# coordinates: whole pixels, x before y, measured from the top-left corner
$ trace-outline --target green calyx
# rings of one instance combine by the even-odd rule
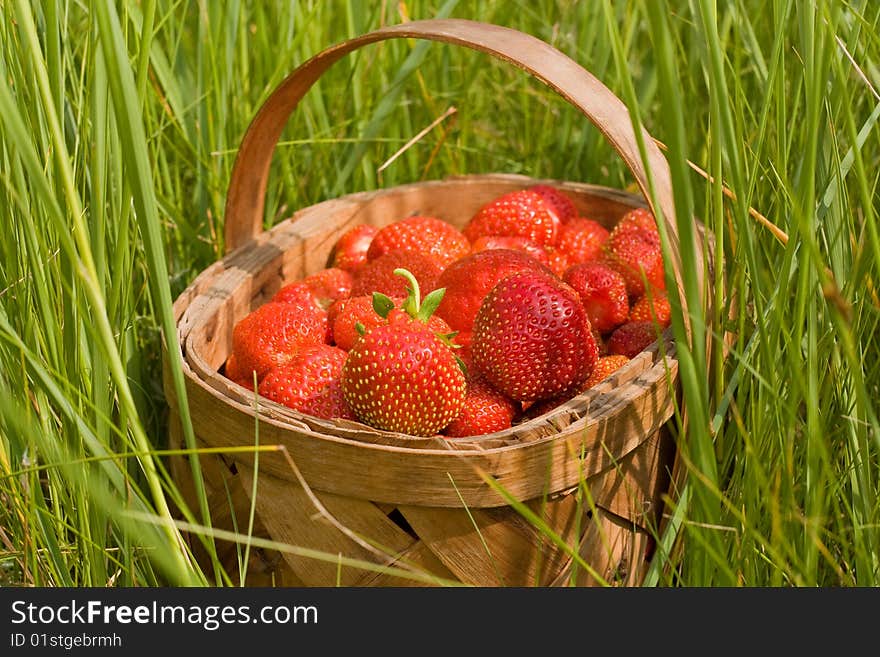
[[[407,288],[408,295],[402,304],[401,309],[414,319],[426,324],[438,307],[445,294],[445,287],[430,292],[423,300],[418,282],[411,272],[403,268],[397,268],[393,273],[406,279],[409,284]],[[379,316],[386,318],[394,306],[394,302],[387,296],[378,292],[373,292],[373,308]],[[455,334],[450,334],[446,339],[450,341]]]
[[[437,309],[445,294],[445,288],[440,288],[432,291],[423,300],[418,282],[413,274],[405,268],[397,268],[393,273],[405,278],[409,284],[407,288],[408,295],[401,305],[401,309],[414,319],[426,325],[433,314]],[[382,318],[386,318],[395,306],[394,301],[386,295],[379,292],[374,292],[372,298],[372,305],[375,312]],[[462,346],[455,343],[454,339],[460,331],[454,331],[449,333],[441,333],[435,332],[435,336],[445,345],[454,351]],[[459,356],[455,355],[455,359],[462,372],[467,376],[467,366]],[[364,327],[359,323],[355,326],[359,333],[363,336]]]

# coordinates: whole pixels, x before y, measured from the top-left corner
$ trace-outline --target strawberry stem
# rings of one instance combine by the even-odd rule
[[[418,282],[413,274],[405,268],[399,268],[394,270],[394,274],[405,278],[410,285],[407,289],[409,293],[402,305],[402,309],[414,319],[416,319],[426,324],[437,308],[445,295],[445,287],[430,292],[422,301],[420,288]]]

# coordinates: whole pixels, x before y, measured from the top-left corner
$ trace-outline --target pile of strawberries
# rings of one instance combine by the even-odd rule
[[[331,266],[281,288],[271,300],[237,322],[233,332],[233,347],[223,373],[233,381],[273,401],[318,418],[355,420],[378,429],[419,436],[465,437],[491,433],[546,412],[601,381],[657,339],[670,320],[659,234],[652,213],[638,208],[623,215],[611,231],[579,213],[572,199],[551,186],[534,185],[503,195],[484,205],[460,230],[436,217],[412,215],[380,229],[364,224],[353,226],[338,239],[331,256]]]

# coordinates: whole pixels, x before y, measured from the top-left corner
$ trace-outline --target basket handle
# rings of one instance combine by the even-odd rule
[[[459,45],[483,52],[515,65],[540,80],[581,111],[601,132],[627,165],[655,215],[664,217],[671,242],[673,257],[672,265],[678,286],[682,290],[680,251],[669,168],[666,159],[649,134],[643,128],[643,135],[659,208],[655,207],[649,194],[648,177],[641,158],[632,124],[625,104],[589,72],[560,51],[540,39],[510,28],[464,19],[430,19],[384,27],[325,49],[294,70],[274,91],[259,110],[243,138],[232,170],[225,210],[225,245],[228,252],[253,240],[262,233],[262,223],[269,170],[274,150],[290,115],[304,95],[326,70],[345,55],[363,46],[392,38],[419,38]]]

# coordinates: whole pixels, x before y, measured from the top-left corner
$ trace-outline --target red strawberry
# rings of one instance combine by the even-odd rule
[[[341,374],[346,355],[344,351],[336,347],[322,344],[303,347],[287,364],[272,369],[264,377],[257,390],[261,396],[306,414],[325,419],[339,418],[348,419],[356,419],[344,398],[341,386]]]
[[[634,232],[626,231],[615,234],[613,230],[604,248],[606,262],[620,273],[626,282],[627,292],[630,296],[640,296],[645,293],[645,279],[650,287],[656,290],[665,290],[664,265],[660,247],[644,239]]]
[[[367,253],[372,240],[379,230],[376,226],[364,224],[359,224],[352,227],[342,234],[335,244],[331,258],[332,266],[348,271],[353,271],[367,261]]]
[[[562,191],[552,186],[541,184],[535,184],[526,189],[538,193],[555,211],[560,220],[563,224],[567,223],[576,217],[578,213],[575,205],[572,199]]]
[[[337,346],[346,351],[350,350],[361,334],[356,328],[359,323],[367,331],[381,324],[386,323],[386,319],[376,313],[373,307],[373,295],[363,295],[338,301],[331,308],[333,340]],[[397,306],[403,301],[403,297],[393,297],[393,301]]]
[[[309,308],[311,312],[322,312],[334,303],[334,299],[329,296],[332,292],[320,285],[321,277],[335,277],[334,271],[350,277],[349,273],[338,269],[326,269],[301,281],[295,281],[284,286],[271,298],[270,302],[287,303]],[[328,343],[332,341],[332,326],[328,320],[327,333],[324,341]],[[331,272],[326,276],[324,272]]]
[[[483,300],[496,284],[506,276],[515,273],[525,271],[550,271],[535,259],[521,251],[505,249],[491,249],[469,255],[453,263],[444,270],[437,280],[437,286],[446,289],[445,294],[437,312],[453,329],[463,333],[472,331],[473,322]]]
[[[562,227],[560,234],[558,248],[567,255],[572,265],[597,259],[602,253],[602,246],[608,239],[609,231],[596,221],[581,216],[573,219]]]
[[[567,253],[556,247],[545,247],[545,251],[548,259],[548,266],[555,275],[562,279],[564,275],[572,263]]]
[[[407,272],[411,293],[404,305],[408,312],[390,316],[389,321],[366,332],[349,351],[342,371],[342,387],[344,395],[359,420],[376,428],[413,435],[435,435],[459,415],[463,406],[467,387],[464,374],[451,347],[425,324],[444,293],[437,289],[421,303],[418,282]]]
[[[532,241],[524,237],[508,236],[485,236],[477,239],[471,246],[471,253],[476,253],[487,250],[496,249],[509,249],[522,251],[533,257],[544,265],[548,264],[548,255],[544,248]]]
[[[653,216],[648,210],[636,209],[625,214],[611,232],[603,247],[604,258],[625,277],[629,296],[641,296],[645,291],[645,279],[652,289],[665,290],[664,266],[659,236]]]
[[[504,194],[486,204],[471,218],[462,231],[471,243],[484,236],[515,236],[524,237],[542,246],[556,244],[561,223],[556,211],[535,191],[521,190]]]
[[[627,320],[629,309],[626,284],[621,274],[603,263],[597,262],[590,262],[575,265],[567,270],[563,280],[576,290],[585,309],[592,327],[602,333],[610,331]]]
[[[631,360],[624,355],[613,355],[600,357],[591,375],[583,385],[581,390],[582,392],[594,386],[603,381],[613,373]]]
[[[393,273],[397,268],[404,268],[413,273],[423,291],[431,291],[437,287],[436,282],[443,268],[432,255],[412,251],[396,250],[369,261],[354,272],[351,296],[363,296],[378,292],[390,296],[406,297],[406,281]]]
[[[597,346],[592,336],[590,324],[576,291],[553,275],[530,271],[508,276],[499,282],[485,298],[474,321],[472,349],[475,366],[490,383],[513,399],[520,401],[531,401],[548,398],[570,389],[577,389],[590,374],[598,358]]]
[[[616,329],[607,340],[607,347],[610,355],[618,354],[630,358],[634,357],[659,338],[658,329],[651,320],[624,323]]]
[[[532,419],[551,411],[577,395],[582,393],[602,381],[629,361],[630,359],[620,355],[598,357],[596,365],[591,374],[575,394],[569,391],[551,398],[539,401],[532,404],[527,408],[524,414],[525,418]]]
[[[319,308],[308,307],[299,303],[289,303],[269,302],[251,312],[237,323],[233,330],[233,353],[242,377],[249,380],[254,370],[259,380],[272,368],[284,364],[292,359],[303,345],[323,343],[327,335],[327,312]]]
[[[472,339],[472,331],[461,331],[456,334],[454,340],[455,343],[460,346],[459,356],[463,358],[462,354],[470,354]]]
[[[371,242],[367,255],[368,260],[373,260],[391,251],[398,250],[418,251],[433,256],[442,268],[470,252],[470,244],[467,238],[454,226],[435,217],[414,215],[391,224],[379,230]]]
[[[650,291],[638,298],[631,308],[629,316],[629,321],[655,321],[663,328],[669,327],[671,320],[671,309],[668,298],[665,292],[661,291]]]
[[[643,208],[636,208],[625,213],[618,221],[615,228],[618,232],[634,232],[644,239],[655,244],[659,247],[661,242],[654,215],[650,210]]]
[[[351,296],[353,277],[351,273],[343,269],[335,268],[326,268],[306,277],[303,281],[313,292],[323,307],[328,308],[333,302]]]
[[[279,289],[270,301],[275,302],[300,304],[310,308],[325,309],[310,286],[303,281],[296,281],[285,285]]]
[[[234,353],[229,355],[225,363],[224,371],[224,375],[235,383],[241,386],[249,389],[253,389],[253,381],[248,379],[241,370],[238,364]]]
[[[449,437],[462,437],[482,435],[499,431],[511,427],[514,418],[520,410],[520,404],[511,399],[492,386],[482,377],[477,376],[474,380],[469,380],[462,410],[460,414],[443,430],[443,434]]]

